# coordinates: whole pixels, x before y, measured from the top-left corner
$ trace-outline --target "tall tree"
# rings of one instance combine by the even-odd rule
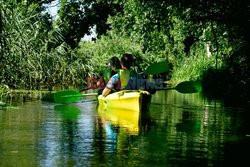
[[[82,37],[86,34],[90,35],[90,31],[93,26],[96,26],[96,32],[98,36],[105,34],[110,27],[106,22],[109,16],[110,15],[114,15],[120,10],[120,6],[115,3],[109,3],[104,1],[92,0],[79,1],[73,0],[69,1],[65,0],[62,0],[60,5],[59,14],[59,18],[56,23],[58,27],[63,35],[65,42],[73,48],[77,46]]]

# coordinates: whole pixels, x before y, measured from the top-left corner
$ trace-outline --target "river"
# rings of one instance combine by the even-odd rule
[[[189,94],[181,94],[174,90],[169,91],[159,91],[152,97],[150,106],[148,110],[136,113],[126,113],[122,116],[118,116],[113,113],[108,114],[104,114],[98,111],[97,99],[84,99],[74,104],[66,105],[52,103],[40,101],[29,101],[22,103],[16,103],[6,108],[0,109],[0,167],[15,166],[40,166],[44,167],[69,166],[141,166],[146,167],[157,166],[186,166],[190,167],[199,166],[243,166],[244,163],[248,163],[250,152],[250,130],[248,124],[250,121],[250,114],[247,108],[243,107],[233,107],[229,105],[225,105],[222,101],[208,100],[199,93]]]

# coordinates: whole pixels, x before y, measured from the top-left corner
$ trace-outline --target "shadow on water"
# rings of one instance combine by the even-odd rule
[[[228,69],[230,66],[220,69],[209,69],[204,72],[202,78],[203,95],[207,97],[208,99],[217,100],[222,100],[225,105],[230,106],[238,107],[241,106],[249,105],[250,95],[250,85],[248,81],[247,80],[243,81],[247,77],[243,77],[244,79],[240,79],[241,75],[239,74],[244,71],[239,70],[237,64],[237,67],[233,67],[238,70],[240,71],[237,72],[233,70]]]
[[[194,118],[193,114],[189,112],[184,110],[182,114],[182,121],[176,124],[176,130],[180,132],[184,132],[190,134],[199,132],[197,133],[199,133],[201,126],[201,122],[196,120],[197,119],[192,119]]]
[[[165,148],[170,156],[175,155],[176,160],[169,159],[168,163],[172,164],[188,166],[196,165],[201,166],[213,165],[220,166],[236,166],[247,162],[246,154],[239,150],[241,149],[248,153],[249,153],[250,143],[249,135],[250,131],[248,125],[250,120],[248,108],[234,107],[230,107],[220,101],[208,100],[200,94],[179,94],[175,92],[165,92],[163,91],[153,98],[151,110],[153,107],[155,111],[151,111],[152,119],[159,123],[156,124],[164,123],[160,127],[161,131],[164,131],[163,126],[167,129],[165,132],[168,140],[163,142],[169,146],[172,142],[175,147],[172,151],[167,147]]]

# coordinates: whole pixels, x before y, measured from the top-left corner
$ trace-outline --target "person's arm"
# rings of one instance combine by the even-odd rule
[[[110,95],[111,90],[113,89],[115,84],[116,84],[117,81],[119,81],[119,76],[120,75],[116,74],[114,75],[113,75],[107,84],[105,88],[102,93],[102,94],[105,98],[109,93]]]
[[[102,96],[106,97],[109,93],[110,95],[111,90],[106,87],[103,91],[102,94]]]

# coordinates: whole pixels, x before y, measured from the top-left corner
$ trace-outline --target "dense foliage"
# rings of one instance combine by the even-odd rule
[[[82,1],[68,0],[58,1],[59,5],[58,17],[54,20],[47,14],[43,5],[53,1],[10,1],[1,1],[0,26],[1,50],[1,83],[14,88],[23,88],[38,89],[42,86],[47,87],[74,84],[82,84],[87,76],[98,75],[108,59],[113,56],[119,56],[125,52],[133,53],[137,59],[136,70],[143,71],[149,64],[166,59],[172,64],[171,80],[176,83],[186,80],[203,80],[205,88],[215,91],[221,90],[221,94],[232,94],[232,87],[236,86],[241,88],[239,92],[245,92],[249,94],[250,66],[249,55],[250,37],[248,32],[249,28],[249,4],[248,0],[209,1],[201,0],[184,1],[156,0],[86,0]],[[96,27],[97,39],[89,43],[81,41],[84,35],[89,34],[92,27]],[[222,84],[227,85],[222,88]]]

